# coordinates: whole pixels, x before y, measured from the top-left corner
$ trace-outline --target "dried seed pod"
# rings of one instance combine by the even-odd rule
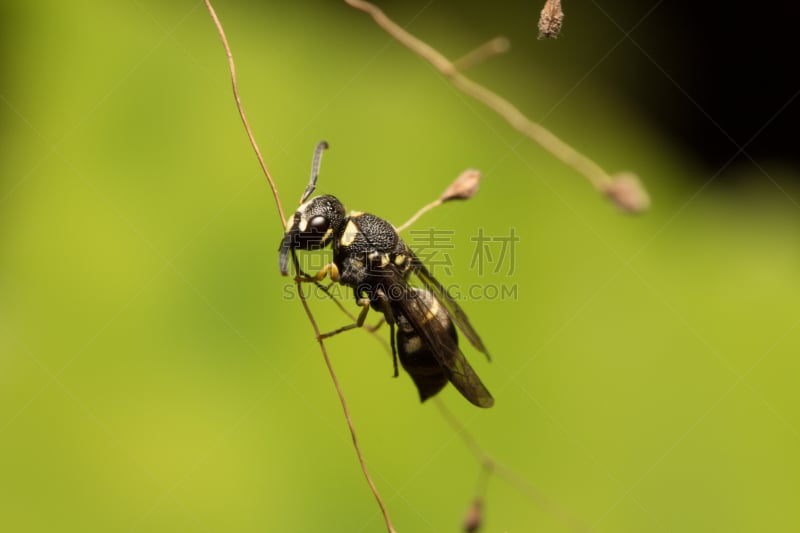
[[[465,515],[463,522],[463,531],[466,533],[475,533],[481,528],[483,515],[482,509],[483,507],[483,502],[481,498],[476,498],[469,507]]]
[[[539,31],[539,39],[553,39],[557,38],[561,30],[564,14],[561,8],[561,0],[547,0],[541,12],[538,25]]]
[[[481,176],[480,171],[473,169],[467,169],[459,175],[443,193],[440,197],[440,201],[444,202],[455,199],[464,200],[469,199],[477,193]]]

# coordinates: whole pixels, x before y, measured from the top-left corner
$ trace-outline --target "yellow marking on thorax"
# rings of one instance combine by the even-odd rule
[[[345,247],[350,245],[354,241],[356,237],[359,232],[359,230],[351,219],[347,224],[340,240],[340,244]]]

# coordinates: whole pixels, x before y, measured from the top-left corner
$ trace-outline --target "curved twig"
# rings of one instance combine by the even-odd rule
[[[313,328],[331,378],[336,389],[351,436],[353,445],[363,473],[382,512],[389,533],[396,533],[391,521],[388,511],[370,474],[359,446],[356,433],[343,392],[337,378],[318,326],[309,306],[305,295],[302,290],[301,281],[296,282],[298,294],[308,318]]]
[[[218,32],[224,47],[228,61],[231,78],[234,97],[239,114],[245,128],[247,135],[259,161],[262,170],[268,182],[273,194],[281,221],[281,226],[285,228],[286,220],[277,188],[272,178],[247,120],[239,95],[233,56],[222,25],[218,18],[210,0],[204,0],[206,6]]]
[[[397,233],[401,233],[416,222],[421,216],[435,208],[439,206],[443,203],[441,199],[437,197],[437,199],[427,204],[421,208],[404,223],[396,228]]]
[[[494,457],[480,446],[475,438],[452,413],[439,398],[434,398],[437,407],[443,417],[458,435],[480,463],[485,474],[479,481],[476,499],[481,499],[486,488],[487,476],[497,474],[516,487],[519,491],[527,496],[530,500],[556,517],[575,531],[589,533],[593,530],[570,512],[554,501],[546,496],[529,482],[510,468],[497,461]]]
[[[465,76],[460,72],[457,66],[436,49],[411,34],[388,17],[382,10],[370,3],[362,0],[344,0],[348,5],[370,15],[377,24],[396,40],[427,61],[451,82],[459,90],[483,104],[506,120],[510,125],[539,144],[557,158],[586,177],[596,190],[606,196],[619,207],[628,212],[639,213],[649,208],[649,197],[637,179],[633,185],[629,182],[625,183],[623,192],[618,191],[617,180],[606,172],[596,163],[575,149],[538,123],[532,121],[507,100]],[[635,193],[631,192],[631,186],[636,188]]]
[[[367,482],[382,512],[389,533],[396,533],[391,521],[386,507],[375,484],[372,479],[359,446],[355,429],[346,402],[344,394],[341,388],[331,362],[319,329],[301,287],[301,282],[296,280],[297,290],[305,311],[315,333],[317,339],[330,376],[337,392],[352,439],[354,449]],[[272,191],[281,220],[282,227],[285,227],[286,220],[276,185],[273,180],[259,149],[257,143],[247,120],[239,94],[232,52],[226,38],[224,31],[210,0],[203,0],[206,6],[221,38],[228,60],[234,96],[239,114],[253,148]]]

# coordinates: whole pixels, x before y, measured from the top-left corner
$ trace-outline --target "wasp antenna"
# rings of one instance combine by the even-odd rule
[[[311,174],[309,183],[300,200],[300,204],[304,203],[310,195],[314,192],[319,172],[319,169],[322,156],[324,150],[328,149],[329,146],[327,142],[323,140],[318,143],[315,149],[312,164]]]

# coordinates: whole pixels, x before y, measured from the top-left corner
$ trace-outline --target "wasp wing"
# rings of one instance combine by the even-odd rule
[[[433,294],[424,290],[411,287],[405,284],[403,297],[390,299],[390,305],[394,313],[399,313],[407,320],[426,345],[430,347],[432,352],[448,379],[464,397],[477,406],[487,408],[494,404],[493,398],[458,347],[456,337],[452,335],[447,326],[450,317],[447,309],[439,305],[439,299]]]
[[[466,314],[447,290],[430,272],[415,254],[411,250],[407,250],[411,258],[411,270],[415,273],[422,283],[448,310],[454,322],[473,346],[485,355],[491,361],[491,357],[479,336],[471,324]]]
[[[380,252],[373,258],[368,255],[365,259],[373,262],[368,268],[378,291],[384,293],[381,298],[387,303],[392,313],[402,315],[432,352],[448,379],[465,398],[475,405],[481,407],[491,407],[495,401],[458,347],[457,338],[449,332],[448,324],[452,320],[476,348],[488,356],[488,352],[463,311],[443,286],[434,278],[417,257],[403,242],[388,223],[371,215],[363,214],[350,219],[359,227],[359,234],[369,245],[369,249]],[[417,274],[427,290],[411,287],[407,281],[407,270],[388,258],[390,253],[407,255],[411,262],[409,268]],[[365,231],[362,225],[366,225],[371,230]],[[389,239],[393,235],[396,239]]]

